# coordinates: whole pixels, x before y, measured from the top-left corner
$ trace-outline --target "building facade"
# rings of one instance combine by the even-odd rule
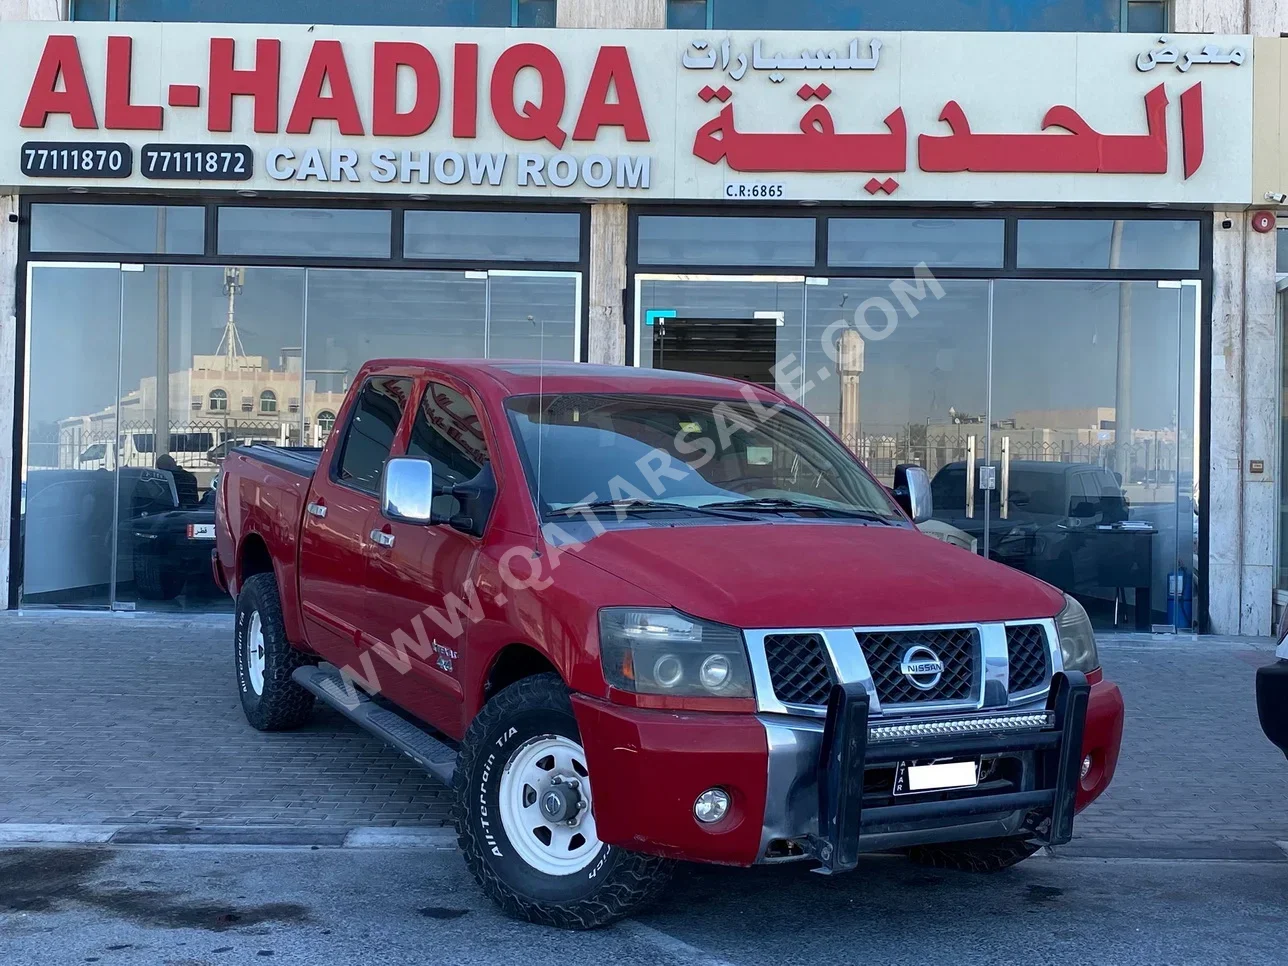
[[[1288,180],[1274,172],[1278,43],[1277,6],[1066,0],[1061,3],[864,5],[696,0],[435,3],[407,25],[405,5],[336,9],[337,26],[263,24],[263,7],[220,5],[218,19],[199,2],[82,2],[71,8],[0,0],[0,58],[15,81],[0,96],[0,366],[0,588],[10,607],[225,608],[196,567],[180,579],[158,580],[154,548],[203,539],[210,515],[207,489],[227,448],[247,439],[316,446],[329,433],[348,381],[366,358],[394,355],[523,357],[701,370],[774,385],[809,408],[888,484],[898,463],[921,463],[932,475],[937,512],[926,531],[1077,592],[1101,625],[1267,634],[1279,585],[1281,373],[1274,231],[1263,230]],[[183,474],[157,467],[165,455],[197,479],[196,500],[180,495]]]

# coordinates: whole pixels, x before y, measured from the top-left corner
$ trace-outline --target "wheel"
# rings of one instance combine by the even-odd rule
[[[909,857],[918,864],[941,868],[984,873],[997,872],[1015,865],[1035,854],[1042,847],[1033,841],[1023,838],[1000,838],[943,844],[915,846],[908,850]]]
[[[239,691],[244,712],[249,723],[260,731],[287,730],[298,727],[309,718],[314,702],[313,694],[292,680],[292,672],[300,666],[315,663],[315,659],[293,648],[286,637],[276,581],[273,573],[261,573],[248,578],[237,598],[235,621],[235,657]]]
[[[508,915],[531,922],[571,929],[591,929],[624,917],[656,899],[669,881],[673,863],[604,844],[596,835],[591,782],[567,690],[557,675],[548,673],[526,678],[498,692],[476,717],[465,736],[455,774],[455,825],[468,867],[485,892]]]
[[[135,553],[133,560],[133,567],[135,588],[139,597],[149,600],[171,600],[178,596],[183,590],[185,578],[183,573],[166,567],[164,559],[158,555]]]

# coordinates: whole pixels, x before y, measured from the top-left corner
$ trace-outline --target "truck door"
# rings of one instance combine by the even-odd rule
[[[407,670],[388,689],[398,702],[427,721],[454,735],[458,730],[464,693],[458,676],[471,623],[482,618],[480,601],[469,583],[481,539],[446,524],[424,525],[380,519],[372,525],[386,534],[385,545],[373,548],[370,560],[368,610],[369,646],[387,645]],[[435,484],[454,484],[473,479],[488,462],[488,446],[478,411],[464,386],[453,386],[437,375],[426,384],[412,421],[405,455],[429,460],[433,464]],[[454,496],[435,497],[434,512],[446,518],[461,511]]]
[[[374,524],[379,516],[380,482],[414,383],[408,378],[381,375],[367,380],[359,390],[342,435],[330,460],[320,463],[311,486],[300,535],[300,591],[305,624],[310,644],[339,667],[348,664],[356,673],[360,672],[358,638],[366,613],[366,574]]]

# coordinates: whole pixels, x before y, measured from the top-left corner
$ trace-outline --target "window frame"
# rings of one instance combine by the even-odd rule
[[[381,372],[368,373],[357,392],[352,394],[348,402],[342,433],[334,448],[328,471],[328,479],[333,484],[377,501],[377,505],[382,501],[383,470],[388,461],[404,449],[409,406],[404,404],[395,427],[389,450],[381,464],[381,485],[374,491],[339,476],[349,441],[349,436],[357,417],[362,392],[378,379],[393,379],[406,381],[409,385],[408,401],[417,397],[416,378],[409,372],[400,369]]]
[[[230,412],[229,405],[229,397],[226,389],[217,387],[210,390],[206,395],[208,411],[214,413],[226,413]],[[222,407],[216,407],[214,404],[216,399],[222,400]]]
[[[108,21],[86,20],[79,22],[143,22],[141,21],[120,21],[119,14],[118,0],[108,0]],[[510,21],[507,27],[514,28],[524,27],[519,21],[519,12],[522,5],[522,0],[510,0]],[[77,14],[78,0],[69,0],[67,16],[68,21],[74,22],[79,20]],[[455,25],[420,24],[411,26],[445,26],[450,28]],[[710,10],[711,4],[708,0],[708,26],[710,22],[711,16]],[[475,24],[469,26],[489,26]]]

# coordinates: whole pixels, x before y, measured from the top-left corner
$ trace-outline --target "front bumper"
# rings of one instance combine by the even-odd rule
[[[1112,778],[1121,737],[1123,706],[1117,687],[1091,675],[1058,673],[1045,706],[995,714],[940,715],[927,720],[930,725],[951,727],[967,721],[986,722],[971,733],[908,735],[917,728],[894,733],[882,730],[889,724],[905,728],[915,719],[867,718],[867,697],[861,687],[837,688],[826,720],[793,716],[648,711],[622,707],[579,695],[573,701],[595,786],[595,812],[599,837],[620,847],[683,859],[739,865],[813,859],[832,872],[852,868],[859,853],[923,844],[1024,834],[1049,845],[1069,841],[1074,813],[1100,794]],[[979,757],[988,769],[977,788],[894,797],[892,773],[900,760]],[[696,796],[714,785],[730,791],[733,802],[729,815],[715,825],[701,826],[691,814]],[[1004,727],[1001,719],[1035,715],[1021,726]],[[1086,776],[1080,774],[1084,756],[1092,757]]]
[[[1288,755],[1288,660],[1282,659],[1258,669],[1256,677],[1256,694],[1259,717],[1262,729],[1268,739]]]

